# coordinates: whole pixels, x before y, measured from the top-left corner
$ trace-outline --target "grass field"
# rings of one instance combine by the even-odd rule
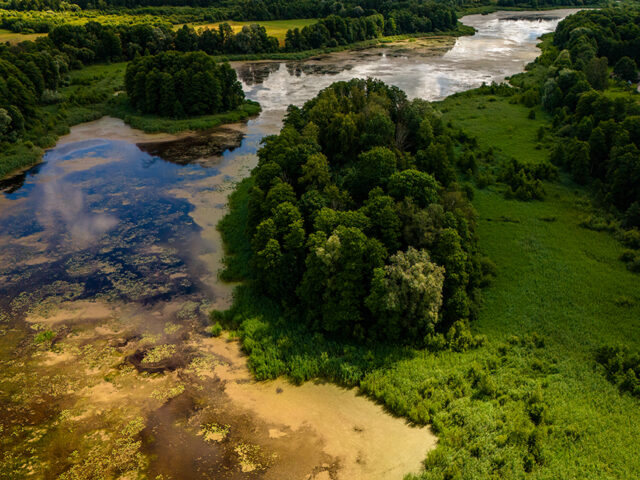
[[[234,32],[240,31],[244,25],[258,24],[265,27],[267,35],[275,37],[279,40],[280,44],[284,45],[285,36],[288,29],[301,28],[317,23],[318,19],[292,19],[290,20],[256,21],[241,22],[229,20],[229,21],[206,24],[191,25],[198,31],[207,28],[213,29],[218,27],[220,23],[228,23],[232,28]],[[176,29],[181,27],[181,25],[175,27]]]
[[[640,403],[608,381],[603,369],[595,362],[596,349],[606,345],[626,345],[633,351],[640,351],[640,303],[639,276],[628,271],[619,259],[623,247],[608,233],[591,231],[579,226],[582,219],[593,211],[585,191],[563,177],[556,183],[545,183],[546,200],[525,202],[505,199],[500,185],[475,190],[474,203],[479,215],[479,249],[496,263],[497,277],[483,293],[483,305],[472,332],[487,337],[485,346],[465,352],[442,351],[436,352],[349,345],[315,336],[277,320],[280,312],[248,288],[239,289],[233,311],[221,316],[241,322],[240,335],[251,346],[250,363],[259,379],[286,374],[296,382],[317,375],[345,385],[359,385],[363,392],[383,404],[389,411],[419,424],[430,424],[439,438],[438,448],[427,456],[425,472],[417,477],[423,479],[636,479],[640,464],[637,447],[640,442]],[[480,149],[494,148],[497,163],[513,156],[528,163],[546,161],[548,151],[537,148],[537,129],[549,126],[549,117],[539,111],[531,121],[528,108],[510,103],[508,98],[471,93],[447,99],[438,106],[444,111],[444,119],[478,137]],[[220,225],[230,257],[227,261],[229,279],[246,276],[249,245],[243,233],[247,215],[246,200],[251,181],[242,182],[230,200],[231,213]]]
[[[637,400],[620,392],[606,380],[594,361],[594,351],[603,345],[623,344],[635,351],[640,350],[640,293],[638,276],[629,272],[619,258],[623,247],[607,233],[589,231],[578,225],[591,209],[583,191],[566,181],[545,186],[548,196],[544,202],[520,202],[506,199],[494,189],[477,191],[474,202],[479,214],[479,248],[496,263],[499,275],[484,295],[484,307],[475,328],[476,332],[486,335],[494,346],[514,335],[522,337],[535,332],[545,337],[545,346],[536,352],[536,361],[549,367],[520,372],[523,383],[530,381],[541,384],[549,410],[550,428],[545,446],[545,460],[533,478],[633,478],[640,469],[636,447],[640,441],[640,406]],[[493,146],[507,155],[528,161],[546,160],[545,150],[536,150],[535,131],[549,119],[539,111],[535,121],[527,120],[528,108],[508,103],[508,99],[478,96],[461,103],[453,97],[441,105],[448,110],[444,117],[477,136],[481,147]],[[508,368],[497,367],[494,372],[498,386]],[[455,363],[487,354],[482,351],[461,356]]]
[[[43,33],[24,34],[11,32],[10,30],[0,29],[0,43],[4,43],[8,42],[11,44],[16,44],[21,42],[30,40],[33,41],[38,38],[47,35]]]

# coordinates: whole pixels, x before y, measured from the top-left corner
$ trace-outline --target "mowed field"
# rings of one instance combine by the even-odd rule
[[[206,24],[192,25],[195,29],[197,31],[207,28],[213,29],[218,27],[222,23],[228,23],[232,28],[234,32],[240,31],[244,25],[258,24],[265,27],[267,34],[277,38],[282,46],[283,45],[286,33],[288,30],[296,28],[302,29],[304,27],[317,23],[318,19],[292,19],[290,20],[256,21],[241,22],[229,20],[229,21]],[[176,25],[176,29],[182,27]]]
[[[0,43],[4,43],[8,42],[11,44],[15,44],[19,43],[23,41],[32,40],[32,41],[39,37],[46,36],[46,33],[39,33],[29,34],[15,33],[8,30],[0,29]]]

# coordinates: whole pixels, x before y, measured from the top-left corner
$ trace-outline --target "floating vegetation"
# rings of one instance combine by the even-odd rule
[[[201,357],[196,357],[189,365],[187,371],[188,372],[193,375],[200,379],[210,378],[214,376],[213,369],[214,371],[215,366],[219,364],[219,361],[212,356],[203,356]]]
[[[176,346],[172,344],[164,344],[156,347],[149,351],[144,357],[142,361],[143,364],[151,364],[158,363],[171,357],[176,354]]]
[[[85,436],[85,442],[92,445],[86,453],[75,449],[70,456],[72,467],[66,472],[59,476],[59,480],[95,480],[107,478],[137,478],[137,473],[143,470],[146,465],[146,459],[140,451],[141,443],[137,438],[139,434],[145,427],[144,421],[140,416],[125,425],[120,432],[120,436],[113,442],[105,442],[101,436],[93,434]]]
[[[140,340],[140,345],[151,345],[155,344],[159,342],[161,338],[161,334],[155,334],[145,333]]]
[[[216,442],[221,442],[226,438],[229,433],[230,429],[230,425],[220,425],[214,422],[202,425],[198,435],[202,436],[204,440],[211,443]]]
[[[165,325],[164,332],[167,335],[172,335],[178,332],[181,328],[181,326],[171,322],[170,322]]]
[[[177,314],[177,319],[182,322],[189,320],[193,320],[198,318],[200,311],[200,304],[196,302],[191,301],[184,303],[180,309]]]
[[[233,449],[239,458],[239,462],[242,472],[253,472],[253,471],[266,468],[270,463],[268,458],[264,454],[258,445],[246,443],[240,443]]]
[[[37,344],[47,343],[52,341],[51,340],[55,337],[55,333],[51,330],[45,330],[40,332],[35,336],[34,341]]]
[[[157,389],[152,392],[151,397],[156,400],[164,402],[181,394],[185,391],[185,386],[181,384],[165,389]]]

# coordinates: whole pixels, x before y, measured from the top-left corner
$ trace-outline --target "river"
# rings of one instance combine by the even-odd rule
[[[301,105],[334,81],[373,76],[403,89],[409,96],[434,100],[518,73],[537,56],[536,38],[552,30],[571,10],[465,16],[463,22],[478,29],[476,35],[462,38],[406,41],[380,48],[328,55],[301,62],[234,63],[247,97],[261,103],[264,112],[245,124],[228,126],[227,134],[242,135],[241,145],[218,156],[199,158],[185,165],[147,154],[137,144],[175,140],[173,135],[145,135],[110,117],[77,126],[44,156],[43,162],[25,173],[0,182],[0,432],[0,471],[8,478],[135,478],[139,471],[151,478],[400,479],[406,473],[419,471],[426,452],[438,442],[428,428],[412,427],[351,390],[311,382],[297,388],[283,381],[256,383],[251,378],[237,342],[205,335],[207,311],[230,305],[232,287],[216,280],[223,252],[216,225],[225,212],[226,199],[236,182],[247,176],[256,163],[261,138],[278,132],[287,104]]]

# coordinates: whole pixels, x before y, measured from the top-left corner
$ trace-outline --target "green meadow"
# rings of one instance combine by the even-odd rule
[[[236,34],[239,31],[245,26],[253,24],[258,24],[265,27],[267,35],[275,37],[279,40],[280,44],[284,45],[285,36],[288,30],[297,28],[301,29],[312,24],[317,23],[317,19],[290,19],[288,20],[251,21],[236,21],[230,20],[223,22],[204,24],[191,25],[198,31],[208,28],[213,29],[217,28],[222,23],[228,23]],[[174,27],[177,28],[181,27],[181,25]]]
[[[637,446],[640,441],[640,411],[637,398],[618,390],[595,360],[597,350],[606,345],[626,345],[633,351],[640,350],[640,292],[638,278],[618,259],[624,249],[610,233],[590,231],[579,225],[593,210],[586,190],[562,176],[556,182],[545,182],[546,199],[527,202],[505,199],[503,185],[495,183],[483,189],[474,188],[473,203],[478,212],[479,249],[495,263],[495,278],[483,292],[483,303],[477,320],[472,324],[473,334],[485,342],[481,347],[463,352],[448,350],[435,351],[348,344],[314,336],[282,320],[279,309],[246,286],[238,289],[233,310],[213,314],[214,320],[236,327],[249,353],[249,363],[258,378],[271,378],[284,374],[296,382],[319,376],[350,387],[355,385],[390,411],[417,424],[429,424],[439,438],[438,447],[427,455],[425,472],[411,479],[487,479],[492,478],[581,479],[635,478],[640,468]],[[495,164],[479,166],[491,172],[499,169],[502,162],[512,157],[531,163],[547,161],[549,152],[539,146],[538,133],[541,127],[551,136],[550,119],[540,111],[530,120],[530,110],[503,97],[474,92],[449,98],[438,105],[447,121],[477,137],[479,150],[494,149]],[[244,232],[247,216],[247,196],[251,181],[245,179],[230,198],[230,213],[220,225],[229,253],[224,279],[246,279],[250,246]]]
[[[446,425],[442,433],[442,447],[468,448],[461,439],[484,441],[476,461],[473,455],[461,470],[462,478],[482,478],[490,472],[479,467],[499,464],[510,455],[500,447],[505,435],[513,435],[514,423],[503,421],[515,410],[522,389],[540,392],[545,405],[546,427],[540,449],[541,458],[532,468],[533,478],[633,478],[640,469],[637,447],[640,437],[640,411],[637,399],[622,393],[610,383],[594,359],[596,350],[605,345],[626,345],[633,351],[640,350],[640,293],[638,276],[628,271],[619,259],[624,247],[608,233],[589,231],[579,223],[593,212],[586,191],[562,177],[557,183],[545,183],[546,197],[544,201],[523,202],[505,199],[498,185],[475,191],[474,203],[479,215],[479,248],[496,263],[497,273],[494,281],[483,293],[484,304],[473,331],[489,338],[487,347],[462,354],[447,354],[438,360],[426,355],[403,364],[398,370],[412,377],[417,372],[437,376],[436,372],[465,371],[475,362],[487,365],[497,393],[497,399],[470,399],[457,426]],[[480,148],[493,147],[499,154],[527,162],[545,161],[549,152],[539,146],[537,134],[540,127],[548,127],[549,118],[537,110],[535,120],[528,119],[529,109],[508,103],[510,99],[471,93],[462,101],[454,96],[441,104],[445,118],[478,138]],[[541,336],[543,345],[530,351],[518,351],[516,339]],[[486,425],[473,425],[478,412],[487,412]],[[516,352],[500,355],[506,344]],[[530,436],[526,443],[527,452],[532,450]]]
[[[25,34],[12,32],[8,30],[4,29],[0,29],[0,43],[6,43],[15,44],[19,43],[23,41],[34,41],[38,38],[46,35],[47,34],[37,33]]]

